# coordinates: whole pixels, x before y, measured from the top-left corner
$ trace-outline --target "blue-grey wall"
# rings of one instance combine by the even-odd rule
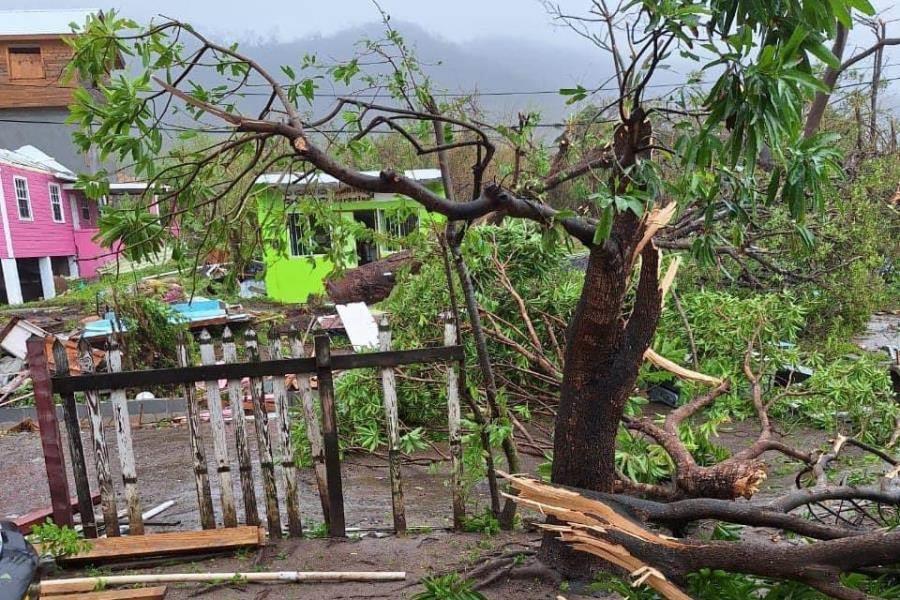
[[[74,172],[89,172],[91,168],[88,157],[77,150],[71,138],[72,126],[63,125],[68,115],[68,108],[56,108],[10,109],[0,109],[0,148],[14,150],[25,145],[32,145],[51,156]]]

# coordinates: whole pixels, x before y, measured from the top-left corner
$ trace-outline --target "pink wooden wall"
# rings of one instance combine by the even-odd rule
[[[83,197],[81,192],[62,189],[66,181],[56,179],[51,173],[28,169],[6,163],[0,162],[0,178],[13,250],[14,258],[32,258],[50,256],[77,256],[79,260],[79,270],[82,277],[94,277],[97,267],[115,258],[91,239],[97,234],[98,207],[95,201],[89,200],[90,220],[82,218],[81,203]],[[19,217],[14,180],[17,175],[27,179],[32,217],[29,221]],[[50,183],[57,183],[60,187],[64,222],[58,223],[53,220],[49,188]],[[9,258],[5,234],[0,231],[0,257]],[[79,229],[74,227],[76,210]]]

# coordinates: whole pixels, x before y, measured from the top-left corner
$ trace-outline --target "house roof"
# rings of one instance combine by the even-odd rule
[[[300,173],[267,173],[257,178],[256,183],[271,186],[281,186],[287,188],[336,188],[344,185],[337,179],[325,173],[316,173],[304,176]],[[408,178],[421,182],[436,181],[441,179],[441,171],[437,169],[415,169],[404,171],[404,175]],[[375,177],[379,175],[381,171],[363,171],[364,175]]]
[[[143,193],[149,187],[146,182],[137,181],[133,182],[111,182],[109,185],[109,190],[111,194]],[[67,184],[62,187],[67,190],[72,190],[77,189],[74,184]]]
[[[21,36],[72,35],[71,23],[84,24],[89,16],[100,13],[100,9],[43,9],[37,10],[29,9],[27,10],[14,10],[0,11],[0,36]]]
[[[30,145],[26,145],[14,151],[5,149],[0,149],[0,162],[4,162],[17,166],[53,173],[57,178],[70,181],[74,181],[78,178],[73,172],[50,156],[35,147]]]

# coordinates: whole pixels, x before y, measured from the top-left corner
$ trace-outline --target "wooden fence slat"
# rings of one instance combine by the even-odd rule
[[[85,396],[91,423],[92,440],[96,469],[101,497],[101,509],[103,516],[106,535],[110,537],[115,537],[120,535],[117,506],[114,486],[111,473],[109,453],[105,438],[103,423],[100,407],[100,394],[94,391],[86,391]],[[83,337],[78,344],[79,358],[79,365],[83,374],[91,374],[94,370],[94,360],[92,348]]]
[[[463,485],[463,468],[460,426],[461,414],[458,381],[458,375],[455,363],[449,363],[447,373],[448,434],[451,459],[451,482],[453,513],[454,529],[462,530],[465,518],[465,505]],[[456,327],[453,319],[446,319],[444,333],[444,344],[451,347],[456,341]]]
[[[67,433],[69,449],[78,500],[79,512],[84,535],[88,538],[96,538],[98,534],[94,515],[92,497],[88,478],[75,397],[73,394],[62,395],[64,417]],[[70,370],[67,351],[61,342],[57,337],[53,344],[54,361],[57,374],[70,375]]]
[[[392,368],[384,368],[381,372],[386,425],[388,435],[389,457],[389,471],[391,486],[393,520],[395,533],[402,534],[406,533],[406,521],[404,500],[401,475],[401,461],[398,404],[395,375]],[[379,323],[379,348],[383,353],[391,350],[391,333],[387,317],[383,316]]]
[[[341,474],[337,420],[335,406],[330,341],[327,335],[316,335],[315,340],[315,355],[317,370],[318,389],[322,413],[323,438],[329,501],[329,520],[328,524],[329,534],[333,537],[346,537],[344,509]]]
[[[284,486],[285,501],[288,518],[288,532],[291,537],[303,537],[299,495],[299,472],[295,461],[291,438],[288,402],[284,375],[272,377],[273,394],[277,417],[276,423],[278,448]],[[271,341],[271,358],[277,360],[282,358],[282,341],[280,336],[276,335]]]
[[[245,516],[245,520],[248,525],[259,526],[260,522],[257,506],[251,456],[243,404],[244,396],[240,379],[229,379],[227,383],[229,399],[234,425],[235,438]],[[223,331],[222,337],[223,349],[223,358],[226,364],[233,364],[238,362],[237,350],[231,330],[226,326]]]
[[[270,537],[274,540],[280,539],[282,534],[281,529],[280,514],[271,442],[268,429],[268,418],[265,403],[263,383],[260,378],[255,377],[250,379],[250,391],[254,414],[254,424],[256,430],[266,507],[266,518]],[[245,334],[245,344],[250,362],[258,362],[260,358],[257,335],[254,330],[248,329]]]
[[[315,407],[311,388],[309,375],[299,373],[295,375],[301,400],[306,428],[306,435],[310,445],[311,455],[324,521],[329,523],[329,502],[327,480],[320,419]],[[291,335],[290,341],[293,358],[303,358],[305,353],[302,341],[295,333]]]
[[[187,418],[192,454],[201,525],[203,529],[216,529],[216,524],[208,474],[208,465],[200,431],[199,412],[196,397],[190,384],[183,386],[186,402]],[[179,363],[183,368],[189,364],[186,345],[183,334],[177,347]]]
[[[58,525],[74,526],[63,450],[47,362],[45,339],[32,335],[26,342],[26,358],[33,385],[34,396],[40,431],[40,435],[48,481],[53,512],[53,521]]]
[[[261,377],[297,373],[315,373],[315,361],[311,358],[290,358],[276,361],[171,368],[115,373],[104,373],[71,377],[53,378],[54,391],[62,393],[120,388],[138,388],[150,386],[172,385],[222,379],[239,379],[245,377]],[[340,354],[332,357],[331,368],[336,371],[363,368],[381,368],[401,366],[409,364],[423,364],[458,361],[465,357],[461,346],[447,347],[435,347],[396,351],[388,353]]]
[[[218,381],[205,381],[207,403],[210,416],[210,424],[213,440],[213,447],[220,487],[220,499],[224,526],[228,528],[237,526],[237,517],[232,483],[230,462],[226,438],[226,429]],[[199,338],[201,360],[203,364],[215,364],[215,351],[211,336],[207,330],[203,329]]]
[[[125,389],[119,388],[111,390],[110,397],[116,422],[116,437],[129,521],[129,530],[132,535],[140,535],[144,533],[144,529],[139,494],[137,486],[137,478],[130,417]],[[107,364],[111,372],[121,372],[122,366],[121,351],[113,335],[109,341],[109,350],[107,356]]]

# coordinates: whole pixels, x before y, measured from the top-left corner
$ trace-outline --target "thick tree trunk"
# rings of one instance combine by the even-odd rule
[[[413,257],[411,251],[404,250],[391,254],[387,257],[347,271],[337,278],[326,281],[326,290],[330,298],[337,304],[345,304],[353,302],[365,302],[370,305],[385,299],[389,296],[396,282],[396,275],[399,270],[408,268],[415,274],[421,266],[421,262]]]
[[[658,321],[662,298],[657,285],[658,253],[651,243],[642,253],[641,276],[632,313],[627,322],[623,317],[623,304],[630,279],[632,243],[626,243],[614,255],[598,246],[591,250],[581,297],[569,329],[560,399],[555,429],[552,479],[554,483],[602,492],[612,492],[616,478],[615,457],[616,435],[626,402],[634,387],[643,354],[650,342]],[[575,553],[552,536],[546,536],[542,547],[541,558],[566,573],[584,575],[597,561],[582,553]]]

